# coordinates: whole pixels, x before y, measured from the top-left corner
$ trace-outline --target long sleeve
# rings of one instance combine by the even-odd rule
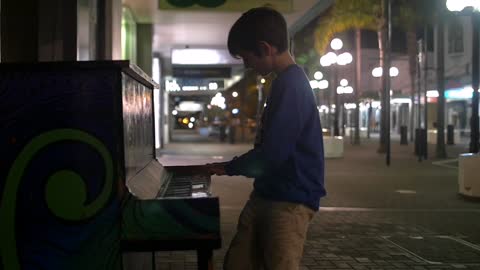
[[[292,85],[286,84],[282,85],[278,82],[273,85],[272,93],[265,112],[261,142],[260,144],[250,151],[240,156],[233,159],[226,167],[227,174],[232,175],[243,175],[249,177],[259,177],[272,171],[283,165],[293,153],[303,125],[302,105],[303,95]]]

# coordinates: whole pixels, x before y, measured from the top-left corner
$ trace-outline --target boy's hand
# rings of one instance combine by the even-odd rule
[[[208,172],[212,175],[214,174],[219,175],[226,175],[225,169],[225,165],[229,162],[223,162],[219,163],[211,163],[206,165],[207,167]]]

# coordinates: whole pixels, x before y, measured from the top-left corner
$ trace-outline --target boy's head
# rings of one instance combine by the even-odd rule
[[[247,68],[252,68],[263,75],[270,73],[273,69],[272,64],[272,57],[288,50],[288,37],[286,21],[282,15],[277,11],[271,8],[265,7],[251,9],[242,15],[234,24],[229,32],[228,41],[228,48],[231,55],[237,58],[242,58]]]

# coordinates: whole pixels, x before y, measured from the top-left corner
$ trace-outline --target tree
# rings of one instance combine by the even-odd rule
[[[335,34],[354,29],[356,37],[356,52],[355,85],[356,91],[355,98],[357,106],[356,113],[355,138],[354,143],[360,143],[359,134],[359,93],[361,85],[361,55],[360,51],[361,29],[377,31],[378,35],[380,63],[380,67],[384,67],[383,61],[384,57],[384,39],[386,31],[386,25],[383,13],[384,0],[337,0],[327,13],[326,15],[321,18],[315,32],[315,48],[320,55],[324,53],[330,41]],[[386,132],[381,132],[380,148],[378,152],[383,152],[385,148],[385,139],[383,135]],[[382,115],[381,126],[384,127],[383,121],[386,117]],[[382,78],[382,90],[386,84]],[[382,105],[383,109],[386,106]],[[381,113],[384,114],[384,109]]]

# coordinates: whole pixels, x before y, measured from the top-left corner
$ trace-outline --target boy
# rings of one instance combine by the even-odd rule
[[[275,71],[277,77],[272,84],[272,90],[265,107],[258,130],[254,149],[228,162],[210,164],[210,173],[220,175],[242,175],[255,178],[253,191],[240,216],[236,234],[225,257],[224,270],[241,269],[295,270],[299,268],[309,222],[319,207],[319,199],[325,195],[324,183],[324,161],[322,132],[319,116],[312,89],[304,72],[294,61],[288,50],[288,36],[286,22],[282,15],[271,8],[262,7],[250,10],[242,15],[232,27],[228,39],[228,49],[233,56],[242,58],[246,68],[252,68],[260,74],[265,75]]]

